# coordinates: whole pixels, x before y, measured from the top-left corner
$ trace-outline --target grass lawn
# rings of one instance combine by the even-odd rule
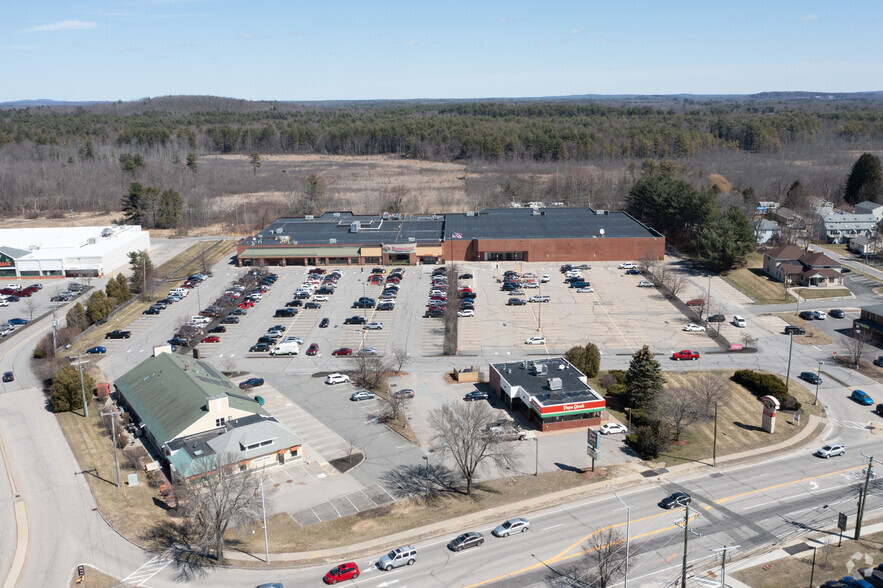
[[[811,574],[813,578],[813,586],[819,586],[829,580],[838,579],[848,575],[857,576],[857,567],[874,567],[881,561],[880,554],[883,549],[883,533],[866,535],[857,542],[851,539],[853,532],[850,528],[844,535],[842,548],[838,549],[836,541],[828,547],[821,547],[816,550],[815,572],[812,573],[813,550],[807,550],[796,555],[780,559],[769,563],[769,569],[761,565],[734,572],[732,576],[754,588],[778,588],[784,586],[808,586]]]
[[[427,504],[422,498],[407,499],[356,514],[302,528],[286,513],[277,514],[268,520],[268,533],[272,552],[300,552],[324,549],[360,542],[408,530],[468,514],[604,479],[597,470],[598,477],[585,477],[578,472],[558,471],[533,476],[529,475],[504,478],[481,483],[473,487],[473,496],[468,496],[447,492],[440,493]],[[228,534],[230,548],[263,555],[264,547],[262,527],[258,524],[242,533],[235,531]],[[607,475],[613,475],[613,468],[608,468]],[[418,541],[420,537],[414,536],[408,540]]]
[[[851,295],[850,289],[845,288],[799,288],[794,291],[803,299],[815,299],[828,298],[847,297]]]
[[[84,583],[78,584],[75,576],[69,583],[69,588],[81,588],[84,586],[91,588],[113,588],[121,585],[119,580],[101,572],[87,564],[85,570]]]
[[[852,252],[848,248],[848,244],[824,243],[819,243],[815,244],[822,248],[841,255],[847,256],[851,256]]]
[[[834,343],[834,339],[825,333],[816,328],[813,324],[816,321],[806,321],[793,312],[777,313],[774,315],[783,319],[787,324],[800,327],[805,329],[806,335],[795,335],[793,339],[795,344],[808,345],[828,345]]]
[[[723,279],[731,285],[760,304],[781,304],[795,302],[794,298],[785,291],[784,284],[770,277],[762,271],[763,263],[763,255],[756,252],[749,255],[747,259],[746,267],[735,270],[726,275],[722,275]]]

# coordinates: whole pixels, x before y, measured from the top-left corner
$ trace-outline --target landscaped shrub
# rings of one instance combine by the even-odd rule
[[[772,396],[778,400],[780,404],[780,410],[797,410],[801,407],[801,403],[788,392],[784,382],[781,378],[773,374],[757,372],[746,369],[735,371],[732,377],[734,382],[744,387],[751,393],[759,398],[767,395]]]

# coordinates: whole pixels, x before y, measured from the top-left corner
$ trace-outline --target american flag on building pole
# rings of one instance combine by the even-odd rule
[[[452,236],[453,239],[461,239],[463,238],[463,234],[458,232],[452,232],[451,236]]]

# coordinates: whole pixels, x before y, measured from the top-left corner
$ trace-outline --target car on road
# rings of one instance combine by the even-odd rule
[[[805,329],[795,326],[791,325],[787,325],[784,329],[784,334],[793,335],[805,335]]]
[[[106,353],[107,349],[103,346],[95,346],[86,350],[87,355],[88,354],[102,354]]]
[[[325,384],[332,385],[341,383],[345,383],[350,381],[350,377],[344,374],[336,373],[332,373],[327,376],[325,380]]]
[[[2,378],[2,382],[5,383],[13,382],[14,380],[14,373],[11,371],[7,371],[3,373]]]
[[[815,454],[826,459],[831,457],[840,456],[845,454],[845,447],[843,444],[836,443],[832,444],[827,444],[817,450]]]
[[[672,359],[677,361],[686,360],[698,360],[700,357],[700,353],[695,351],[687,350],[683,350],[672,353]]]
[[[524,341],[524,345],[542,345],[546,344],[546,338],[542,336],[534,336]]]
[[[361,389],[356,391],[350,395],[350,400],[353,401],[369,400],[374,399],[376,395],[374,393],[364,389]]]
[[[326,317],[321,320],[319,324],[319,328],[328,328],[330,324],[330,319]]]
[[[682,331],[691,332],[703,332],[707,329],[703,326],[694,324],[691,323],[683,327]]]
[[[512,518],[495,527],[492,532],[494,536],[501,537],[507,537],[511,534],[519,532],[526,532],[530,527],[530,523],[527,519],[520,517]]]
[[[378,351],[372,347],[365,347],[367,348],[362,348],[357,351],[357,355],[362,356],[375,356],[379,355]]]
[[[850,397],[860,404],[865,405],[872,405],[874,402],[872,398],[865,392],[858,389],[852,391]]]
[[[641,280],[638,284],[638,287],[642,287],[651,288],[656,287],[654,286],[656,285],[649,281],[645,280]]]
[[[489,398],[489,394],[487,392],[479,390],[474,390],[469,392],[464,396],[464,400],[467,401],[486,400]]]
[[[747,327],[747,322],[745,318],[739,315],[735,315],[732,322],[733,326],[740,328],[744,328]]]
[[[726,319],[725,315],[721,314],[715,314],[708,317],[706,321],[710,323],[713,322],[721,323],[726,321]]]
[[[668,496],[658,503],[659,506],[665,509],[671,509],[691,503],[692,500],[689,494],[682,492],[675,492]]]
[[[239,385],[239,389],[247,389],[264,385],[264,379],[259,377],[253,377],[242,381]]]
[[[599,432],[604,435],[623,433],[627,433],[627,428],[623,425],[619,423],[606,423],[599,428]]]
[[[226,327],[222,325],[218,325],[208,330],[208,333],[226,333]]]
[[[406,565],[412,565],[416,562],[417,556],[417,549],[412,545],[398,548],[381,557],[377,564],[379,568],[386,571],[390,571],[394,568]]]
[[[327,584],[334,584],[349,580],[353,580],[359,577],[360,573],[359,569],[356,563],[351,562],[339,565],[333,568],[324,576],[323,581]]]
[[[332,352],[332,356],[350,356],[354,354],[351,348],[342,347],[336,349]]]
[[[116,330],[109,332],[105,335],[105,339],[127,339],[131,337],[131,332],[124,330]],[[9,324],[14,324],[11,319]]]
[[[840,319],[845,318],[845,313],[843,310],[839,309],[833,309],[827,314],[833,318],[835,318]]]
[[[25,325],[29,322],[27,320],[19,318],[8,319],[8,324],[15,326]]]
[[[452,551],[458,552],[466,549],[481,546],[484,542],[484,538],[482,534],[477,532],[468,532],[460,535],[448,543],[447,548]]]
[[[218,343],[220,342],[220,338],[218,336],[214,335],[210,335],[201,339],[201,343]]]
[[[618,269],[636,269],[637,267],[636,263],[630,262],[625,262],[620,264],[619,263]]]
[[[249,348],[249,352],[265,352],[270,350],[272,344],[267,342],[259,342]]]
[[[458,317],[474,317],[474,309],[470,308],[468,308],[458,311]]]
[[[585,286],[587,287],[583,287],[576,290],[577,293],[594,293],[594,288],[590,286]]]
[[[526,305],[527,303],[524,299],[516,298],[509,298],[507,302],[507,305],[513,306],[518,305]]]
[[[813,311],[801,311],[798,316],[802,319],[805,320],[809,321],[811,320],[815,320],[816,316],[815,312]]]
[[[368,323],[363,326],[363,330],[382,330],[383,328],[383,322],[373,321]]]
[[[159,308],[154,308],[152,307],[147,309],[142,312],[143,315],[159,315],[161,311]]]
[[[803,379],[811,384],[816,385],[821,384],[823,380],[821,379],[817,373],[809,371],[804,371],[799,374],[799,378]]]

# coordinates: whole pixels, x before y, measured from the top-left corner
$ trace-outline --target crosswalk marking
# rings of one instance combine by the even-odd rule
[[[145,582],[157,574],[170,564],[173,560],[159,556],[155,556],[146,562],[123,580],[124,583],[140,586]]]

